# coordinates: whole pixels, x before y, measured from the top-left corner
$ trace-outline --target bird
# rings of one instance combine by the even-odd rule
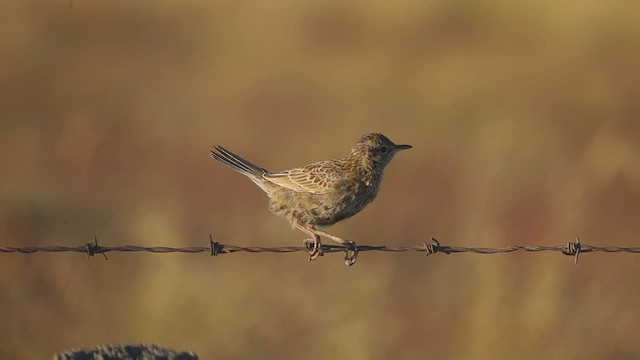
[[[353,216],[358,213],[374,200],[379,191],[385,168],[399,151],[410,149],[412,145],[398,145],[379,133],[367,133],[359,137],[346,157],[330,160],[315,162],[305,166],[277,172],[273,172],[254,164],[218,145],[211,150],[212,158],[235,171],[247,177],[268,195],[270,211],[287,219],[292,227],[300,230],[311,238],[302,241],[309,254],[309,262],[323,255],[321,237],[329,238],[345,247],[345,264],[350,267],[357,261],[358,249],[356,243],[325,232],[319,227],[326,227]]]

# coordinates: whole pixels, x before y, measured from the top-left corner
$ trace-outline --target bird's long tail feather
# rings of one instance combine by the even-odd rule
[[[262,176],[269,173],[269,171],[254,164],[229,151],[220,146],[215,146],[211,153],[212,158],[226,166],[240,173],[253,179],[262,179]]]

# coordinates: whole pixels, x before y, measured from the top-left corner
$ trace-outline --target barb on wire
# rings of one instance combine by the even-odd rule
[[[208,247],[173,247],[128,245],[116,246],[100,246],[96,237],[93,243],[88,243],[83,246],[61,246],[57,245],[34,247],[0,247],[0,253],[10,253],[31,254],[41,252],[73,252],[84,253],[91,257],[97,254],[102,254],[108,260],[106,253],[111,252],[138,252],[161,253],[208,253],[213,256],[238,252],[257,253],[279,253],[308,252],[307,248],[303,246],[265,247],[247,247],[217,243],[211,235]],[[563,246],[512,246],[496,248],[474,247],[464,247],[441,245],[439,241],[432,237],[430,244],[425,242],[421,245],[416,246],[396,245],[357,245],[358,252],[376,251],[381,252],[424,252],[427,256],[438,253],[451,254],[462,253],[485,254],[492,254],[518,252],[559,252],[565,255],[573,257],[576,264],[580,254],[597,252],[610,253],[627,253],[640,254],[640,247],[605,246],[601,247],[583,244],[577,236],[575,242],[569,242]],[[339,245],[322,245],[324,253],[344,252],[345,248]]]

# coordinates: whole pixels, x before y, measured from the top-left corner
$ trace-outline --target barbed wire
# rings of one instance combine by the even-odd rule
[[[213,256],[238,252],[255,253],[282,253],[309,252],[308,248],[304,246],[264,247],[248,247],[217,243],[210,235],[209,247],[176,247],[128,245],[118,246],[100,246],[96,237],[93,243],[88,243],[83,246],[62,246],[58,245],[34,247],[0,247],[0,253],[11,253],[30,254],[42,252],[52,253],[65,252],[72,252],[85,253],[89,258],[100,253],[107,259],[106,253],[113,252],[181,253],[208,253]],[[580,254],[597,252],[608,253],[627,253],[640,254],[640,247],[601,246],[583,245],[577,236],[574,242],[569,242],[563,246],[512,246],[496,248],[478,247],[465,247],[441,245],[438,240],[432,238],[430,243],[424,242],[420,245],[414,246],[392,245],[357,245],[357,252],[377,251],[382,252],[423,252],[428,256],[436,253],[453,254],[459,253],[492,254],[518,252],[525,252],[532,253],[549,251],[554,252],[560,252],[565,255],[573,256],[576,264]],[[323,253],[346,252],[345,247],[340,245],[322,245]]]

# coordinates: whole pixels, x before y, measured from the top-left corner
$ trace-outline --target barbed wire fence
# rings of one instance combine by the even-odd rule
[[[241,252],[250,253],[282,253],[309,252],[308,248],[304,246],[264,247],[248,247],[217,243],[210,235],[209,247],[175,247],[124,245],[120,246],[100,246],[96,237],[93,243],[87,243],[81,246],[63,246],[57,245],[33,247],[0,247],[0,253],[9,253],[30,254],[43,252],[50,253],[70,252],[85,253],[88,258],[101,254],[107,259],[106,254],[112,252],[180,253],[194,254],[199,253],[207,253],[212,256]],[[357,252],[366,252],[373,251],[390,253],[409,252],[425,253],[426,256],[440,253],[448,255],[462,253],[485,254],[493,254],[519,252],[533,253],[544,252],[559,252],[565,255],[574,257],[574,261],[577,265],[580,254],[591,253],[625,253],[640,254],[640,247],[596,246],[583,244],[577,236],[574,241],[562,246],[513,246],[493,248],[483,247],[466,247],[442,245],[433,237],[430,243],[424,242],[420,245],[414,246],[392,245],[357,245]],[[346,247],[339,245],[321,245],[324,253],[344,252]]]

